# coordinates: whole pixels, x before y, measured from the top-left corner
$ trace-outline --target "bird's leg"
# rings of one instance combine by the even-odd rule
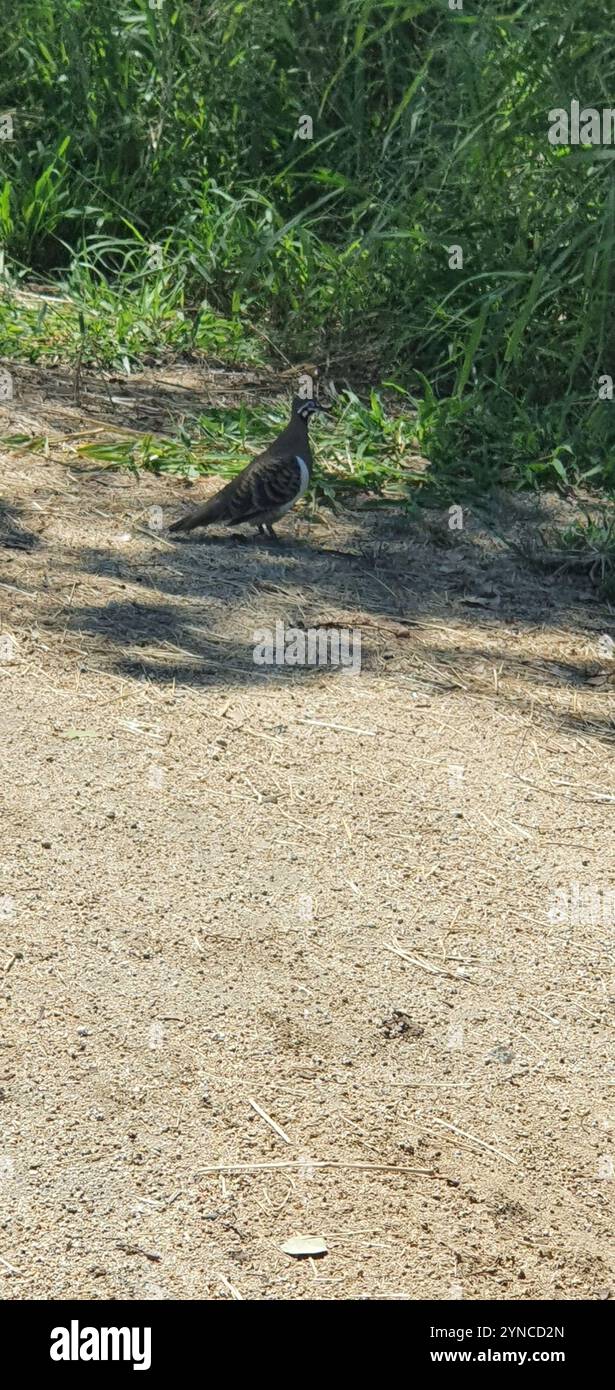
[[[280,538],[274,530],[272,525],[268,523],[261,523],[257,525],[257,530],[256,534],[263,536],[263,535],[267,535],[279,545],[281,542]]]

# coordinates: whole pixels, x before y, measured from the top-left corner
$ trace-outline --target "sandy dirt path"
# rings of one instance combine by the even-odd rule
[[[168,520],[212,485],[127,477],[64,456],[61,447],[48,458],[12,452],[2,459],[0,550],[1,849],[0,854],[0,1270],[5,1298],[201,1299],[602,1298],[613,1294],[612,978],[615,698],[610,663],[599,658],[601,634],[615,634],[612,616],[580,580],[531,575],[468,516],[464,531],[372,513],[285,526],[286,548],[224,539],[178,544],[145,532],[159,505]],[[359,627],[364,648],[361,673],[254,666],[254,630],[276,623]],[[329,1254],[298,1262],[279,1248],[296,1234],[322,1237]],[[499,525],[528,524],[518,505]]]

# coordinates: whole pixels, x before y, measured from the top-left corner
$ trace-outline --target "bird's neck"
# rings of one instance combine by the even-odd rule
[[[308,426],[307,421],[302,420],[301,417],[293,417],[287,426],[284,432],[284,440],[288,442],[291,446],[299,449],[304,448],[309,448],[308,439]]]

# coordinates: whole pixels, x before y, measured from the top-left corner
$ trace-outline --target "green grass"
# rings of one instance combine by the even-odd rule
[[[565,565],[570,568],[577,568],[586,572],[591,580],[599,586],[604,596],[611,600],[615,599],[615,511],[605,508],[598,517],[587,515],[559,533],[559,542]]]
[[[367,404],[347,389],[336,398],[323,424],[323,416],[312,427],[314,453],[326,457],[326,469],[316,464],[308,501],[326,506],[347,499],[360,506],[397,505],[413,511],[420,493],[425,499],[443,495],[417,458],[416,424],[408,416],[391,412],[378,392],[373,391]],[[243,468],[251,455],[263,450],[288,420],[288,406],[265,405],[254,408],[211,407],[205,414],[182,425],[171,437],[144,433],[127,440],[85,442],[76,446],[78,454],[116,468],[195,477],[212,473],[228,479]],[[34,438],[20,434],[4,436],[0,443],[9,448],[45,451],[48,442],[44,434]]]
[[[49,297],[36,303],[36,295],[23,296],[16,284],[0,286],[0,356],[31,362],[47,363],[74,360],[79,355],[84,367],[129,371],[189,354],[204,356],[211,361],[257,365],[267,360],[267,344],[238,319],[227,319],[204,303],[188,308],[182,276],[171,271],[154,274],[128,270],[109,281],[78,263],[67,281],[56,281],[57,303],[49,302]]]
[[[476,0],[453,12],[444,0],[251,0],[216,6],[201,0],[164,0],[159,10],[134,0],[0,0],[0,21],[8,49],[0,69],[0,109],[13,115],[14,139],[0,141],[0,231],[10,288],[31,277],[63,287],[73,306],[38,311],[1,305],[0,351],[37,360],[81,353],[86,364],[124,368],[196,350],[228,362],[319,360],[339,381],[397,382],[418,414],[419,440],[441,485],[485,491],[496,484],[530,487],[579,481],[612,492],[615,479],[615,403],[598,399],[598,377],[615,373],[615,321],[612,310],[615,233],[614,149],[549,144],[548,112],[577,98],[585,105],[609,106],[615,89],[615,36],[602,0]],[[313,121],[313,139],[298,139],[298,123],[306,113]],[[452,269],[448,247],[463,247],[463,268]]]

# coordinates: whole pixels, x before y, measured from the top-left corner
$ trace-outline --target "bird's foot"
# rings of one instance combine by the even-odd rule
[[[274,530],[272,525],[268,524],[259,524],[257,527],[257,534],[262,536],[266,535],[279,545],[282,544],[281,539]]]

